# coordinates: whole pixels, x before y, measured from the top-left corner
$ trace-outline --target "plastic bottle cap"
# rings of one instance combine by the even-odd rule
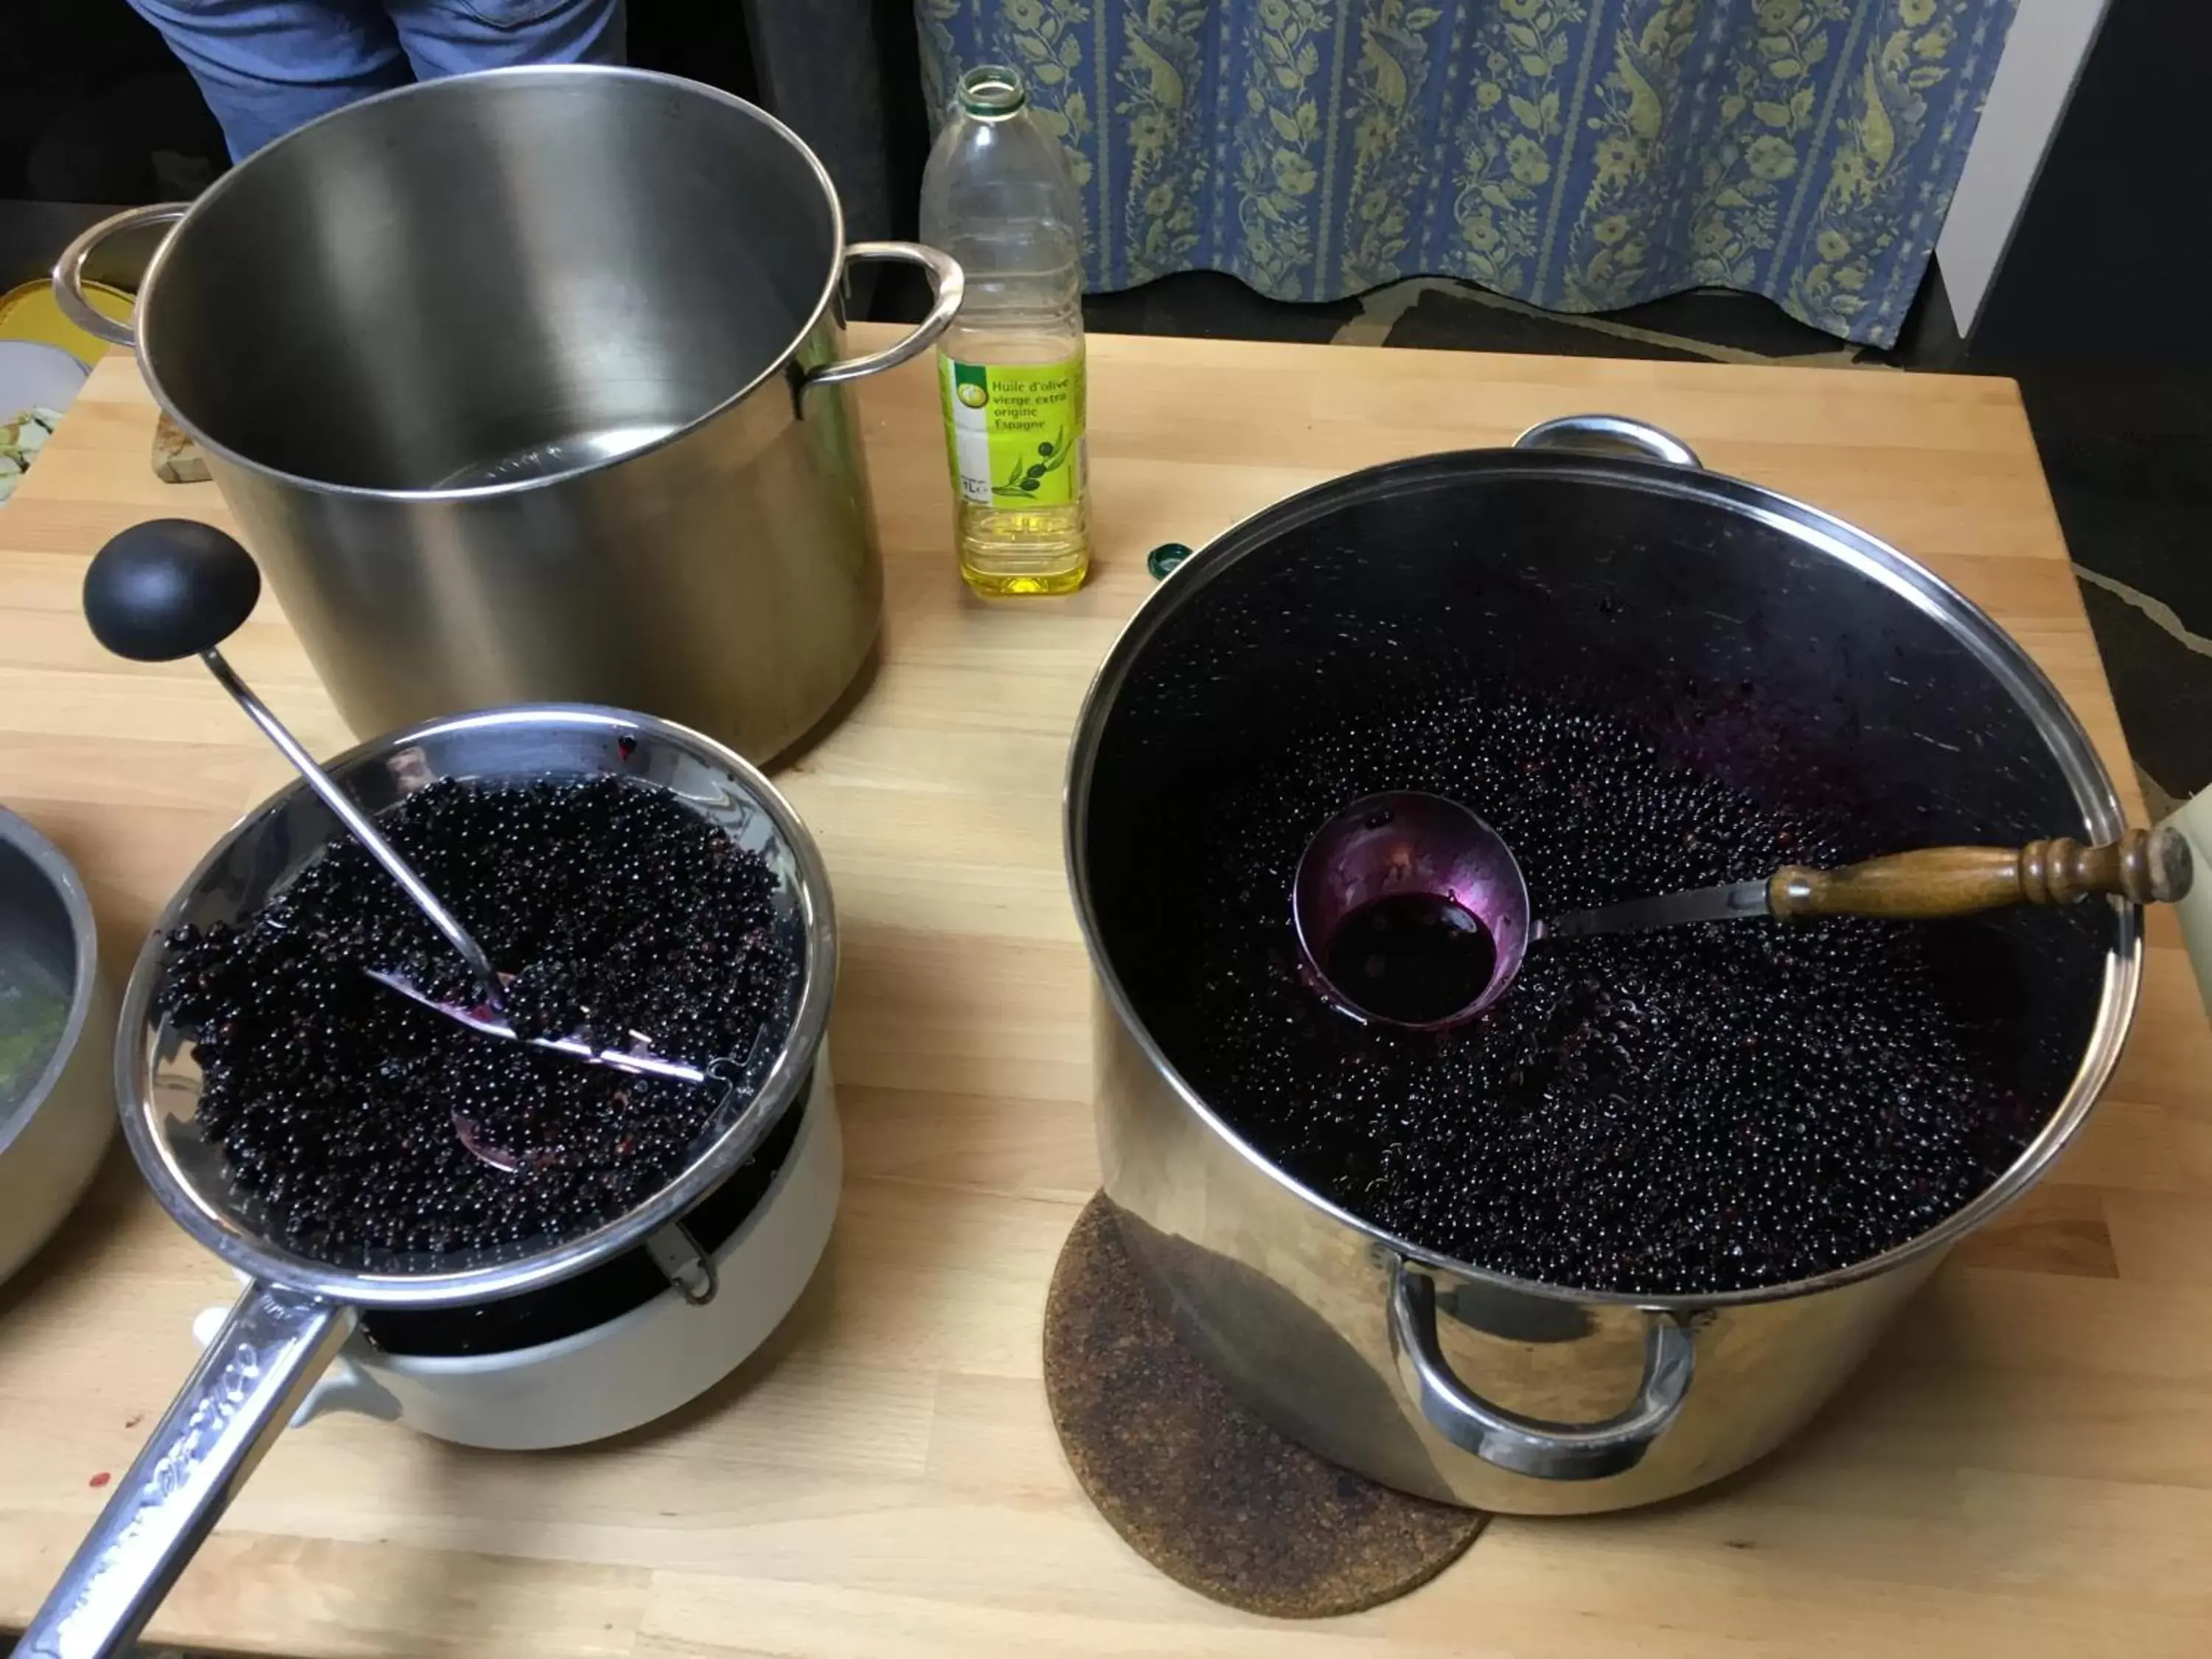
[[[981,65],[966,72],[958,85],[962,106],[968,113],[982,117],[1006,116],[1018,112],[1026,106],[1026,92],[1018,70],[1002,65]]]

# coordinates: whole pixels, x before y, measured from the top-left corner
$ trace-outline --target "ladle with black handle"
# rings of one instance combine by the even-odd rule
[[[639,1049],[608,1049],[573,1036],[521,1036],[502,1010],[502,981],[484,951],[412,866],[234,672],[217,648],[247,619],[259,596],[261,578],[254,559],[236,539],[203,522],[173,519],[149,521],[126,529],[105,544],[87,569],[82,594],[84,613],[95,637],[110,651],[131,660],[163,663],[196,655],[356,841],[371,854],[471,969],[481,1000],[469,1006],[439,1000],[398,973],[364,966],[362,972],[397,993],[485,1035],[527,1043],[586,1063],[696,1085],[707,1081],[705,1071]],[[503,1155],[472,1146],[479,1157],[497,1164]]]

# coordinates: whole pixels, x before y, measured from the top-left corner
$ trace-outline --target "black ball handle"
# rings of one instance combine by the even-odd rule
[[[82,596],[83,611],[94,636],[112,653],[137,661],[169,661],[192,656],[220,645],[247,619],[260,593],[260,575],[252,556],[235,538],[203,522],[165,518],[142,523],[118,533],[100,550],[85,573]]]

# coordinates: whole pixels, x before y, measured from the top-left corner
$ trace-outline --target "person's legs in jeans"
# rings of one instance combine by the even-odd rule
[[[131,0],[191,71],[221,125],[234,161],[313,118],[365,96],[421,79],[529,63],[622,63],[625,34],[623,0]]]
[[[408,83],[414,76],[390,17],[378,0],[131,0],[131,4],[157,28],[194,78],[221,125],[232,158],[236,161],[306,122],[372,94]]]
[[[625,19],[623,0],[386,0],[400,42],[418,77],[426,80],[480,70],[531,64],[577,63],[620,64],[625,61]]]

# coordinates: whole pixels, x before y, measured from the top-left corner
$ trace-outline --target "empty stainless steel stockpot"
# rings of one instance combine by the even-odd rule
[[[156,400],[205,452],[213,477],[345,719],[364,735],[470,708],[580,700],[648,711],[707,732],[758,761],[787,746],[833,708],[866,660],[879,624],[881,576],[848,383],[922,352],[958,309],[963,277],[951,258],[911,243],[846,244],[836,194],[816,156],[784,125],[745,101],[684,79],[632,70],[573,66],[500,70],[414,85],[340,109],[258,152],[192,203],[137,209],[95,226],[62,255],[55,281],[65,310],[102,337],[133,344]],[[937,298],[924,324],[885,351],[841,361],[842,276],[854,259],[907,260],[930,272]],[[171,221],[126,328],[92,310],[78,285],[91,247],[118,229]]]

